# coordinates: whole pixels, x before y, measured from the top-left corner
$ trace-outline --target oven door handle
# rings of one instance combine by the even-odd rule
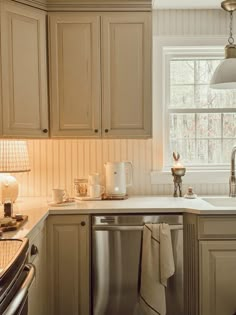
[[[26,264],[24,268],[24,270],[28,271],[28,274],[22,285],[17,293],[13,299],[10,304],[4,312],[3,315],[11,315],[15,314],[17,310],[21,304],[24,300],[28,293],[28,289],[29,289],[32,282],[35,276],[35,266],[32,264]]]

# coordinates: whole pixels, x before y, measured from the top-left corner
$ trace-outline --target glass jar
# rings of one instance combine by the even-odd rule
[[[74,179],[74,193],[75,197],[83,197],[87,196],[87,192],[88,180],[86,179]]]

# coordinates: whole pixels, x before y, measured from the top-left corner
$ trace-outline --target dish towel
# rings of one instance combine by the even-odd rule
[[[168,224],[145,224],[143,232],[142,254],[141,265],[141,280],[139,305],[143,315],[166,315],[166,306],[165,289],[167,286],[167,280],[174,274],[175,270],[172,246],[170,228]]]

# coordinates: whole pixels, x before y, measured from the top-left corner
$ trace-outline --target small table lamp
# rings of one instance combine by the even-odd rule
[[[18,185],[16,178],[8,173],[15,173],[26,172],[30,171],[29,163],[28,150],[26,141],[18,140],[0,140],[0,174],[0,191],[0,202],[4,203],[5,201],[9,200],[14,203],[17,198],[19,190]]]

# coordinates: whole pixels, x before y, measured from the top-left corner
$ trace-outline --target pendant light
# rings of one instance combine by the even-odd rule
[[[221,7],[225,10],[230,13],[230,31],[228,40],[228,44],[225,48],[225,58],[218,66],[215,71],[213,75],[210,83],[210,87],[214,89],[236,89],[236,45],[234,44],[233,31],[232,32],[233,26],[233,13],[236,9],[236,0],[226,0],[221,3]]]

